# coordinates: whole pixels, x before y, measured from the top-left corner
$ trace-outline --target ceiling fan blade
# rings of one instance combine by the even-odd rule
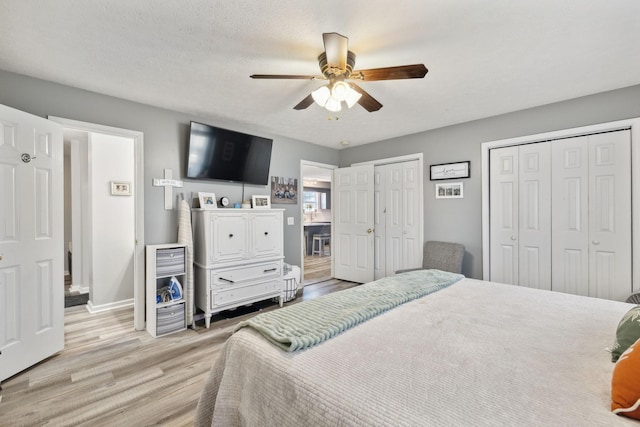
[[[259,74],[254,74],[249,77],[255,79],[300,79],[311,80],[320,79],[325,80],[327,79],[323,76],[297,75],[281,75]]]
[[[302,110],[308,108],[314,101],[314,100],[311,94],[310,94],[294,107],[295,110]]]
[[[348,38],[339,34],[334,32],[335,33],[323,33],[323,38],[328,68],[337,68],[341,70],[346,70],[348,43]]]
[[[358,105],[359,104],[369,112],[377,111],[382,108],[383,105],[369,94],[360,87],[354,83],[350,82],[350,86],[362,95],[358,101]]]
[[[390,67],[361,70],[356,70],[351,74],[351,78],[358,79],[365,81],[388,80],[401,79],[422,78],[426,75],[428,71],[424,64],[413,64],[415,65],[410,65]]]

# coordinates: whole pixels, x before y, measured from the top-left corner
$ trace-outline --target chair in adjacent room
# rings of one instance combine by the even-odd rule
[[[465,246],[461,244],[457,243],[434,241],[429,241],[424,244],[423,253],[423,263],[421,268],[405,269],[396,271],[396,274],[411,271],[425,269],[435,269],[455,273],[461,273],[463,260],[465,251]]]
[[[327,255],[330,255],[330,233],[322,233],[320,234],[314,234],[312,244],[312,256],[317,254],[321,256],[325,255],[325,246],[328,246],[328,251]],[[317,246],[316,244],[317,241]]]

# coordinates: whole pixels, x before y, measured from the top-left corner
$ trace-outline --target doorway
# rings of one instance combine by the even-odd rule
[[[140,132],[59,118],[49,117],[53,121],[60,123],[64,126],[64,139],[69,151],[70,181],[68,189],[71,194],[69,202],[69,211],[65,210],[66,223],[70,224],[70,230],[65,229],[65,270],[70,272],[72,283],[71,290],[89,292],[88,311],[96,312],[130,305],[134,306],[134,326],[136,330],[144,330],[144,221],[143,166],[142,152],[143,136]],[[109,237],[117,232],[117,238]],[[92,164],[91,159],[99,159]]]
[[[336,166],[328,165],[305,161],[301,161],[302,192],[301,203],[302,243],[302,254],[303,264],[302,273],[304,286],[329,280],[333,277],[332,266],[333,253],[332,246],[332,196],[331,191],[333,170]]]

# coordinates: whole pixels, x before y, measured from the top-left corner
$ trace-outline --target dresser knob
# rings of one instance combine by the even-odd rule
[[[264,235],[267,236],[268,234],[268,232],[264,232]]]
[[[232,238],[233,236],[233,234],[229,234],[229,238]]]

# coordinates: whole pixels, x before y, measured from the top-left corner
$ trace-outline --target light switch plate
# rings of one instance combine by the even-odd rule
[[[287,217],[287,224],[290,225],[294,225],[294,217]]]

